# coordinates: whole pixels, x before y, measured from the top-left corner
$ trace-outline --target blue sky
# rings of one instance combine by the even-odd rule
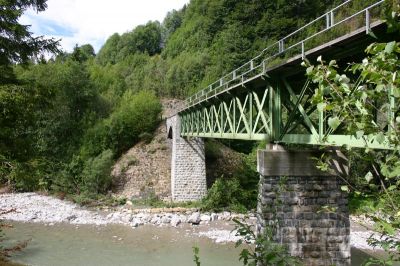
[[[80,45],[88,43],[92,44],[97,52],[109,36],[116,32],[123,33],[131,30],[138,25],[143,24],[150,20],[157,20],[162,21],[169,10],[182,8],[190,0],[115,0],[111,1],[95,0],[47,0],[48,7],[45,12],[37,13],[32,10],[27,10],[21,18],[20,22],[27,25],[31,25],[30,31],[37,35],[43,35],[60,39],[62,48],[67,51],[71,51],[76,44]]]

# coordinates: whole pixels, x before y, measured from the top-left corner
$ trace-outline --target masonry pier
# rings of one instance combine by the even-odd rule
[[[290,254],[302,258],[304,265],[350,265],[350,229],[347,194],[340,189],[343,183],[334,171],[322,172],[315,167],[316,163],[312,158],[318,156],[318,152],[302,151],[288,151],[279,146],[274,148],[258,151],[258,170],[260,174],[259,197],[257,209],[257,233],[262,233],[267,226],[276,226],[274,233],[275,240],[288,246]],[[347,171],[339,161],[344,159],[337,156],[334,165],[337,171]]]
[[[167,119],[167,127],[168,137],[172,139],[172,151],[171,174],[171,183],[172,201],[189,201],[200,200],[205,196],[207,188],[206,183],[205,149],[203,139],[194,137],[190,138],[185,138],[181,137],[181,120],[179,116],[175,115]]]

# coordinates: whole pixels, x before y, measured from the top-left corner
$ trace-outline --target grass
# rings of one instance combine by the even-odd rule
[[[366,196],[362,195],[358,195],[354,193],[350,193],[352,194],[349,194],[349,208],[350,214],[359,215],[369,213],[371,213],[371,210],[376,210],[377,208],[382,209],[384,209],[385,202],[384,198],[380,195],[370,195]]]
[[[199,201],[177,202],[163,201],[153,194],[143,199],[132,199],[131,202],[132,202],[134,207],[142,207],[163,208],[174,208],[178,207],[187,208],[200,208],[202,207],[202,203],[203,202]]]

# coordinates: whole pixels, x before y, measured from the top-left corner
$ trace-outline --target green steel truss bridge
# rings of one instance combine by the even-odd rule
[[[216,138],[250,140],[266,140],[273,143],[300,144],[363,147],[367,144],[372,148],[388,148],[387,143],[380,144],[374,140],[374,136],[364,139],[358,139],[354,136],[341,134],[340,127],[334,131],[329,127],[327,122],[329,114],[318,111],[316,107],[312,105],[310,100],[314,92],[310,81],[305,74],[305,68],[300,65],[305,58],[313,62],[320,54],[325,60],[334,59],[344,68],[348,63],[361,58],[366,47],[375,40],[370,34],[385,36],[385,25],[380,19],[383,8],[383,1],[378,1],[371,5],[363,5],[361,1],[349,1],[345,2],[269,46],[258,55],[246,63],[222,77],[204,89],[193,95],[186,100],[186,107],[178,112],[181,122],[181,136],[187,137]]]

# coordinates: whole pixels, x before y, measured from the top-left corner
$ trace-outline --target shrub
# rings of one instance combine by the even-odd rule
[[[206,196],[203,200],[203,209],[208,210],[220,211],[224,209],[229,209],[233,211],[240,212],[244,212],[248,209],[246,207],[247,195],[248,193],[242,188],[240,182],[237,178],[229,179],[225,179],[222,177],[217,179],[208,192]]]
[[[105,193],[110,186],[111,182],[111,168],[113,164],[113,152],[110,150],[106,150],[96,157],[88,159],[85,163],[84,168],[82,172],[82,186],[85,191],[95,193]]]

